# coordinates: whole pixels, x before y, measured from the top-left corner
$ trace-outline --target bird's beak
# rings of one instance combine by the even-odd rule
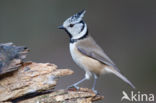
[[[58,29],[65,29],[64,26],[60,25],[62,26],[58,26]]]

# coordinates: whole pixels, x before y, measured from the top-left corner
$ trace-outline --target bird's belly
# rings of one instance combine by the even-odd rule
[[[83,54],[76,49],[78,48],[72,48],[74,49],[70,49],[70,52],[72,57],[76,64],[82,68],[86,71],[89,71],[99,75],[100,73],[101,75],[101,72],[104,67],[104,65],[100,62]]]

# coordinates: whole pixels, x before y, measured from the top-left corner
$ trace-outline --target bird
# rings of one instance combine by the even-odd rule
[[[127,83],[133,88],[135,88],[135,86],[123,75],[122,75],[120,71],[116,65],[107,55],[103,50],[96,42],[92,37],[89,32],[86,22],[83,19],[84,15],[86,12],[86,10],[83,10],[66,19],[61,26],[57,27],[60,29],[62,29],[66,31],[69,36],[70,40],[69,49],[70,49],[70,53],[74,62],[82,69],[85,71],[85,75],[84,78],[77,82],[70,86],[72,87],[76,87],[74,88],[79,89],[78,85],[86,80],[89,80],[93,75],[94,79],[92,87],[92,91],[97,94],[97,90],[95,90],[96,82],[96,81],[99,77],[100,76],[104,74],[114,74]]]

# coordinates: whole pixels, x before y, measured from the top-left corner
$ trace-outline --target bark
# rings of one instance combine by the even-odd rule
[[[71,75],[73,72],[72,70],[68,69],[58,69],[56,65],[54,64],[47,63],[43,63],[25,62],[27,63],[23,63],[21,67],[15,71],[1,78],[0,83],[0,102],[9,102],[28,103],[91,103],[94,101],[95,101],[99,100],[103,98],[103,96],[95,95],[92,91],[92,90],[85,88],[80,88],[80,90],[71,89],[69,90],[64,89],[56,91],[54,91],[54,89],[56,85],[59,78],[67,75]]]
[[[73,74],[73,71],[69,69],[59,69],[55,64],[45,63],[25,62],[22,60],[26,58],[26,54],[27,54],[29,50],[26,47],[22,46],[16,46],[12,43],[6,43],[4,44],[0,44],[0,103],[90,103],[103,99],[103,96],[97,95],[96,94],[92,92],[92,90],[85,88],[81,88],[78,90],[74,89],[76,88],[64,89],[54,91],[54,89],[57,84],[58,79],[61,77]]]
[[[63,90],[58,90],[58,91],[43,95],[35,97],[35,98],[28,99],[20,102],[18,103],[92,103],[93,101],[97,101],[103,99],[103,97],[98,95],[96,95],[90,90],[86,88],[79,88],[81,89],[77,91]]]
[[[28,51],[27,47],[23,46],[17,46],[12,43],[3,43],[5,44],[0,43],[0,79],[2,75],[16,70],[18,69],[19,66],[20,68],[22,61],[23,63],[23,59],[25,59],[27,55],[25,54],[27,54],[29,50]]]

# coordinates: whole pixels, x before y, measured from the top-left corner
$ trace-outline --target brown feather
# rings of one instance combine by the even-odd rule
[[[113,62],[105,53],[100,47],[100,45],[99,47],[91,36],[90,36],[86,38],[78,41],[76,45],[77,49],[83,54],[88,56],[89,57],[94,59],[104,64],[112,67],[118,71],[119,73],[119,70]]]

